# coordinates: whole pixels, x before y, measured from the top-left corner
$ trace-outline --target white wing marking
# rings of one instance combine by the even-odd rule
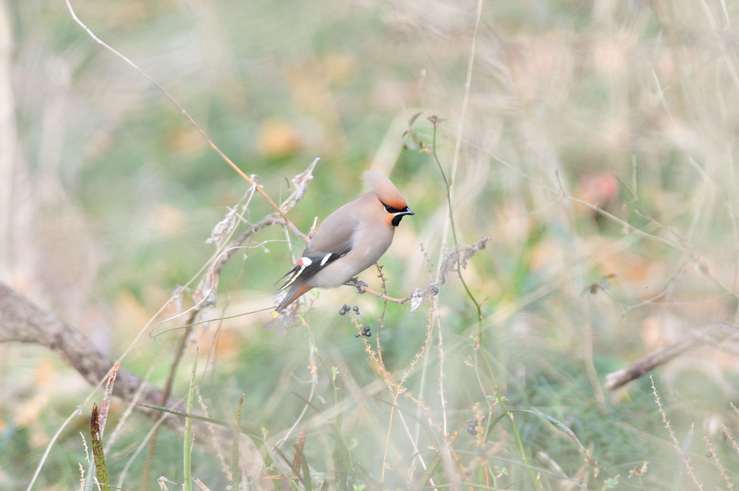
[[[302,273],[306,268],[312,264],[312,260],[307,257],[301,257],[297,262],[298,265],[300,265],[300,268],[280,290],[281,291],[285,289],[291,285]]]

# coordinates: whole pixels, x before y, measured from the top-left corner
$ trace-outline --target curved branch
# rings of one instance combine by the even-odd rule
[[[651,371],[685,353],[697,348],[708,345],[718,345],[724,342],[737,337],[736,327],[730,324],[722,323],[716,323],[699,328],[683,339],[646,355],[629,366],[610,373],[606,375],[605,384],[607,389],[614,390],[624,386],[629,383],[640,378]]]
[[[16,342],[41,345],[58,354],[93,386],[106,377],[113,365],[112,361],[95,348],[90,339],[78,330],[62,321],[54,314],[40,307],[5,284],[0,281],[0,342]],[[127,401],[137,400],[136,408],[147,415],[158,419],[162,417],[162,410],[159,405],[164,398],[164,391],[143,381],[138,377],[120,368],[111,391],[113,395]],[[249,463],[254,479],[260,479],[264,463],[252,439],[242,433],[239,440],[242,454]],[[165,417],[164,424],[177,431],[182,431],[183,423],[181,418]],[[196,421],[198,428],[194,431],[198,438],[206,438],[208,422]],[[224,440],[233,438],[231,432],[220,429]],[[170,404],[169,409],[175,410],[179,404]]]
[[[43,309],[5,284],[0,281],[0,342],[16,342],[41,345],[58,354],[86,380],[92,385],[97,385],[106,375],[114,363],[103,355],[83,333],[65,323],[54,314]],[[135,375],[121,369],[118,374],[113,390],[113,395],[130,401],[143,383],[144,385],[141,399],[155,404],[162,400],[162,391],[145,383]]]

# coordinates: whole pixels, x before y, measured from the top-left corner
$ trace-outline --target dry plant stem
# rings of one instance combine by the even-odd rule
[[[737,454],[738,457],[739,455],[739,444],[735,438],[733,436],[725,424],[722,424],[722,431],[725,437],[730,443],[732,447]]]
[[[170,399],[177,372],[193,329],[193,324],[201,310],[195,309],[190,312],[187,322],[185,330],[179,339],[174,358],[172,360],[161,399],[158,404],[162,406],[166,407]],[[156,446],[159,426],[157,426],[150,439],[146,458],[141,476],[140,487],[143,491],[148,488],[152,461],[156,452]]]
[[[51,313],[43,310],[0,282],[0,342],[16,342],[41,345],[56,353],[82,376],[91,386],[108,379],[115,364],[94,348],[93,343],[79,331],[62,322]],[[112,395],[126,401],[140,400],[151,405],[158,406],[163,396],[163,392],[124,370],[120,369],[117,374],[116,381],[112,386]],[[71,414],[67,422],[80,414],[81,410],[88,402],[84,401]],[[142,410],[146,415],[159,416],[158,411]],[[173,419],[171,426],[177,429],[182,427]],[[62,424],[60,431],[67,425]]]
[[[383,299],[383,307],[379,322],[378,323],[378,330],[376,338],[376,346],[379,359],[384,364],[382,353],[381,338],[382,330],[384,326],[385,318],[387,312],[388,300]],[[387,296],[387,282],[383,270],[383,266],[378,263],[375,264],[379,278],[381,282],[382,291],[383,295]]]
[[[115,362],[110,361],[95,348],[90,340],[79,331],[61,321],[53,314],[42,309],[0,281],[0,342],[16,342],[41,345],[58,354],[86,380],[91,384],[95,385],[106,379]],[[161,400],[161,394],[159,390],[142,383],[140,379],[124,370],[120,370],[112,394],[125,400],[131,400],[137,392],[141,390],[143,399],[152,402]]]
[[[420,358],[420,354],[426,350],[430,344],[431,332],[427,336],[427,341],[422,349],[416,356],[406,371],[401,375],[400,382],[396,382],[394,376],[387,369],[378,353],[373,350],[371,345],[364,336],[362,339],[366,353],[367,353],[370,365],[385,384],[393,399],[391,406],[390,422],[389,422],[385,440],[385,450],[382,463],[383,467],[381,473],[382,479],[384,479],[384,472],[390,445],[390,431],[392,427],[393,414],[397,409],[398,398],[402,395],[412,401],[417,407],[421,411],[425,412],[428,420],[429,429],[433,427],[430,411],[422,401],[412,396],[403,384],[408,373]],[[414,439],[408,430],[407,424],[401,410],[397,411],[411,444],[415,450],[415,453],[424,470],[427,470],[427,466],[421,454],[418,450],[417,437]],[[351,316],[350,319],[358,333],[361,332],[361,324],[356,316]],[[436,488],[433,479],[429,478],[429,482]]]
[[[80,408],[88,404],[102,385],[114,364],[100,355],[94,348],[91,349],[92,343],[77,331],[67,326],[56,319],[56,323],[50,325],[40,324],[42,332],[39,338],[28,339],[25,342],[44,345],[53,351],[58,351],[67,361],[70,355],[74,361],[79,352],[74,349],[79,346],[68,347],[58,350],[55,343],[50,346],[43,343],[41,339],[46,339],[50,334],[59,330],[58,323],[65,327],[61,330],[69,330],[73,336],[80,337],[84,340],[81,344],[84,353],[90,354],[91,358],[87,360],[80,360],[80,367],[73,362],[69,363],[93,385],[93,389],[84,400],[63,422],[47,445],[43,454],[26,489],[30,491],[38,478],[59,435],[79,412]],[[154,321],[175,298],[171,297],[160,308],[145,324],[139,331],[129,345],[114,363],[121,363],[142,338],[144,333],[148,331]],[[110,367],[103,374],[96,376],[97,372],[86,369],[91,364],[97,369],[102,369],[106,366]],[[125,398],[128,393],[118,394],[114,389],[114,395]],[[10,339],[4,340],[0,338],[0,342],[5,341],[24,341],[20,339]],[[43,312],[43,316],[55,317],[52,314]],[[23,299],[34,308],[40,310],[34,305]],[[0,298],[4,293],[0,291]],[[0,326],[2,326],[2,319],[0,319]],[[79,345],[79,338],[75,344]],[[5,287],[1,282],[0,287]],[[120,374],[118,380],[122,380]]]
[[[91,342],[78,331],[63,323],[50,313],[43,311],[5,285],[0,282],[0,342],[22,342],[42,345],[58,353],[97,389],[108,374],[113,364],[93,348]],[[113,394],[125,400],[131,400],[138,394],[144,401],[156,405],[165,398],[163,392],[143,384],[134,376],[123,371],[119,375]],[[292,195],[282,203],[286,209],[292,208],[302,197],[317,162],[316,159],[306,171],[295,178],[296,188]],[[272,213],[241,234],[235,242],[243,243],[253,234],[270,225],[285,223],[282,217]],[[51,440],[27,489],[31,489],[59,434],[80,413],[77,408],[65,421]],[[124,353],[118,358],[117,363],[122,361],[155,319],[171,301],[170,298],[147,323]],[[212,271],[219,273],[223,266],[238,248],[232,248],[224,254],[218,256]],[[83,407],[94,393],[94,392],[82,403]],[[171,419],[174,427],[179,427],[178,423]],[[157,430],[153,427],[152,434]]]
[[[347,389],[347,399],[354,401],[355,406],[351,411],[351,417],[367,424],[371,429],[371,437],[375,439],[378,445],[384,445],[382,432],[385,427],[380,421],[377,413],[368,403],[371,399],[380,400],[377,402],[384,402],[379,395],[379,391],[387,387],[385,381],[379,378],[369,385],[360,388],[353,376],[350,369],[335,349],[332,349],[331,358],[333,364],[339,368],[339,373]],[[389,459],[398,469],[405,457],[390,440],[389,445]],[[337,406],[343,402],[335,399],[333,403]],[[374,390],[375,384],[379,384],[380,390]],[[344,419],[349,425],[354,424]]]
[[[183,491],[192,491],[192,451],[194,442],[193,435],[193,418],[189,417],[185,417],[185,428],[183,438]],[[197,372],[198,351],[196,346],[189,385],[187,393],[185,410],[186,414],[192,414],[195,389]]]
[[[433,133],[432,140],[432,157],[438,168],[444,182],[448,207],[448,213],[449,223],[455,248],[459,250],[459,243],[454,214],[454,210],[452,200],[452,184],[448,179],[437,154],[437,138],[439,119],[432,116]],[[478,338],[476,343],[479,348],[481,332],[480,326],[482,319],[482,313],[481,306],[470,289],[462,273],[461,260],[461,256],[457,255],[457,274],[462,285],[467,295],[474,306],[476,311],[478,322]],[[455,159],[457,158],[455,152]]]
[[[652,370],[670,361],[685,352],[698,347],[701,343],[697,340],[692,338],[679,341],[667,347],[658,350],[644,357],[633,364],[629,367],[611,373],[606,376],[606,387],[610,390],[614,390],[623,386],[630,382],[638,379]]]
[[[281,216],[274,213],[267,216],[241,233],[237,238],[231,242],[230,238],[236,230],[234,229],[222,249],[206,272],[204,281],[209,291],[199,293],[203,299],[207,299],[217,287],[222,269],[232,257],[251,236],[270,225],[287,223]],[[181,360],[200,312],[210,304],[204,300],[197,303],[190,311],[185,326],[185,330],[179,339],[166,381],[160,405],[166,406],[170,397]],[[296,188],[281,205],[281,209],[291,209],[301,199],[305,192],[307,182],[312,178],[312,174],[319,159],[315,159],[304,172],[293,178]],[[155,453],[158,431],[155,431],[150,440],[148,454],[142,474],[141,486],[144,490],[149,482],[150,464]]]
[[[432,120],[434,128],[434,141],[432,147],[432,153],[444,179],[449,210],[449,221],[445,224],[440,247],[442,252],[447,242],[449,228],[451,227],[455,245],[458,249],[458,243],[453,211],[453,186],[459,165],[464,134],[466,115],[469,104],[472,77],[476,53],[478,35],[482,12],[483,0],[478,0],[473,34],[467,66],[465,84],[451,173],[451,183],[447,180],[446,175],[436,153],[436,136],[438,119]],[[431,327],[436,326],[439,358],[439,394],[442,410],[442,419],[443,433],[441,453],[443,468],[449,480],[452,489],[461,489],[462,480],[454,464],[448,430],[445,385],[445,359],[442,327],[439,312],[439,299],[436,295],[432,300],[428,322]],[[478,313],[478,338],[476,344],[480,344],[482,316],[479,304],[470,291],[461,272],[461,262],[458,262],[457,269],[460,280]],[[438,285],[441,278],[442,262],[442,254],[440,254],[435,280]],[[424,358],[424,373],[428,363],[428,350]],[[421,400],[423,397],[423,387],[421,387]]]
[[[65,324],[50,312],[45,311],[0,282],[0,342],[18,342],[42,345],[59,354],[67,363],[78,371],[94,388],[79,407],[87,405],[108,375],[114,364],[97,351],[89,340],[77,330]],[[162,400],[163,392],[143,383],[135,376],[121,370],[112,394],[129,402],[140,389],[143,401],[156,405]],[[307,184],[317,163],[317,158],[305,171],[294,178],[295,190],[283,203],[284,209],[288,210],[295,206],[305,193]],[[77,407],[65,420],[49,442],[26,489],[32,489],[59,435],[80,412]],[[172,296],[152,316],[139,331],[132,341],[114,363],[121,363],[149,330],[152,324],[173,301]],[[285,223],[281,216],[273,213],[243,232],[237,240],[243,242],[256,232],[270,225]],[[211,271],[218,273],[225,263],[237,249],[233,248],[212,258],[184,286],[189,286],[215,259],[216,264]],[[167,422],[178,428],[181,424],[170,418]]]
[[[235,239],[231,239],[236,231],[235,227],[223,244],[208,263],[197,274],[204,272],[204,276],[198,289],[198,294],[202,299],[186,311],[166,320],[171,320],[180,315],[199,311],[210,306],[209,298],[215,294],[222,269],[253,235],[265,228],[274,225],[286,226],[288,223],[278,213],[271,213],[255,223],[250,225]],[[305,194],[308,182],[313,178],[313,173],[320,159],[316,158],[304,171],[293,177],[292,181],[295,187],[293,191],[281,204],[281,209],[288,211],[295,207]],[[198,323],[194,321],[186,323],[186,327]]]
[[[105,453],[109,453],[117,440],[124,426],[134,409],[141,399],[146,383],[154,368],[153,364],[149,368],[143,378],[138,390],[134,394],[110,435],[104,449]]]
[[[594,343],[593,334],[592,309],[592,301],[589,296],[586,300],[586,308],[587,318],[585,322],[585,337],[583,345],[584,351],[584,362],[587,376],[599,407],[602,413],[605,413],[607,408],[605,395],[597,374],[595,367],[593,348]]]
[[[650,375],[651,386],[654,399],[662,419],[663,424],[669,435],[673,444],[674,449],[676,450],[682,461],[691,479],[697,488],[702,491],[703,487],[701,483],[698,480],[691,463],[686,453],[682,449],[676,436],[659,397],[653,377]]]
[[[313,400],[318,382],[318,378],[316,360],[317,349],[314,340],[312,331],[309,325],[302,316],[298,317],[308,333],[309,347],[309,370],[311,377],[311,386],[307,401],[301,412],[296,420],[287,432],[277,442],[274,446],[275,449],[279,449],[289,438],[304,418]]]
[[[411,302],[415,296],[422,300],[429,297],[434,297],[438,295],[440,287],[446,283],[450,271],[453,272],[460,267],[464,269],[468,260],[487,246],[489,238],[483,237],[476,242],[449,252],[441,257],[440,262],[440,271],[438,276],[438,280],[431,282],[423,288],[417,288],[411,295],[404,297],[393,297],[386,294],[386,292],[378,291],[369,287],[363,282],[355,278],[345,283],[345,285],[354,287],[361,294],[367,293],[383,300],[389,303],[404,304]]]
[[[128,57],[99,38],[77,15],[70,0],[65,0],[66,5],[74,21],[97,43],[123,61],[131,67],[159,90],[184,116],[201,135],[211,149],[245,181],[249,184],[255,186],[258,193],[275,211],[284,221],[296,235],[307,241],[307,237],[288,219],[282,207],[277,204],[258,182],[251,176],[246,173],[222,151],[205,130],[192,116],[183,105],[178,102],[176,98],[155,79]]]
[[[165,385],[160,405],[166,406],[172,392],[175,376],[185,351],[191,332],[192,334],[193,324],[196,320],[199,310],[193,310],[190,315],[187,322],[185,331],[179,340],[176,350]]]
[[[628,367],[611,373],[606,376],[605,387],[610,390],[614,390],[640,378],[654,369],[689,351],[710,343],[720,343],[733,335],[734,327],[728,324],[714,324],[699,328],[694,334],[682,340],[676,342],[666,347],[657,350],[642,358]],[[705,335],[697,334],[707,330],[713,331]]]
[[[390,411],[385,439],[383,455],[381,463],[380,478],[380,482],[384,484],[390,441],[390,437],[392,432],[395,407],[393,406]],[[383,300],[383,308],[376,337],[376,347],[379,361],[384,365],[383,355],[382,357],[381,335],[388,304],[388,300]],[[387,295],[386,281],[381,264],[375,264],[381,284],[383,294]],[[397,404],[397,395],[393,402]]]
[[[448,181],[437,154],[436,145],[438,118],[433,119],[433,136],[432,155],[438,166],[446,185],[446,192],[449,209],[449,220],[455,245],[458,249],[458,238],[454,219],[452,194],[461,155],[462,143],[463,145],[467,109],[468,111],[472,79],[477,47],[477,43],[482,14],[483,0],[477,0],[475,22],[467,65],[463,98],[455,144],[454,155],[452,165],[451,182]],[[461,272],[461,267],[458,267],[459,278],[477,311],[479,327],[481,327],[482,315],[480,305],[465,282]],[[443,248],[447,238],[447,228],[445,227],[442,243]],[[478,329],[478,345],[480,341],[481,329]]]
[[[115,364],[95,349],[91,341],[79,331],[59,320],[55,315],[40,308],[2,283],[0,283],[0,342],[17,342],[41,345],[58,354],[86,380],[93,386],[99,387],[109,375]],[[112,390],[113,395],[127,401],[137,397],[156,405],[162,398],[162,391],[143,383],[140,379],[124,370],[120,370]],[[43,465],[59,436],[71,421],[80,414],[95,392],[89,396],[64,421],[51,439],[44,452],[27,489],[31,489],[37,478]],[[147,411],[150,415],[155,413]]]
[[[339,415],[355,411],[358,403],[361,405],[366,399],[374,397],[387,388],[387,382],[381,378],[375,380],[364,386],[355,390],[351,390],[351,394],[334,404],[311,417],[304,420],[300,424],[294,431],[302,431],[306,432],[315,431],[324,427]],[[268,440],[267,445],[282,438],[285,432],[281,434],[275,435]],[[398,372],[401,377],[406,375],[408,372],[412,373],[415,369],[409,368]],[[431,424],[430,415],[427,419],[429,425],[426,429],[428,434],[435,427]],[[414,459],[422,460],[422,454],[416,450]],[[349,371],[345,366],[340,364],[341,373],[348,373]],[[413,447],[418,449],[415,443],[417,437],[410,436]],[[402,411],[396,408],[396,412],[401,418],[401,423],[403,420]],[[410,399],[415,405],[421,402],[414,398]],[[440,445],[439,439],[434,438],[434,445]],[[419,406],[419,410],[424,411],[424,408]],[[419,360],[423,355],[417,355]]]
[[[286,210],[277,206],[261,186],[253,178],[242,171],[213,141],[204,130],[178,101],[156,81],[127,57],[103,41],[85,24],[78,17],[70,1],[64,1],[74,21],[83,28],[92,39],[126,63],[157,87],[173,105],[179,109],[190,122],[204,137],[212,149],[247,182],[251,183],[256,187],[257,191],[275,210],[280,217],[291,229],[295,233],[305,240],[305,236],[285,216]],[[118,361],[122,361],[139,341],[144,332],[148,331],[151,324],[173,299],[171,297],[146,324],[139,332],[121,356]],[[33,487],[53,445],[57,439],[53,438],[49,443],[27,487],[29,490]],[[83,404],[87,404],[99,387],[102,377],[95,385],[95,389],[85,400]],[[76,410],[65,421],[57,433],[61,432],[77,412]]]
[[[144,437],[124,466],[118,478],[116,486],[117,489],[124,489],[123,485],[129,469],[138,456],[148,444],[149,440],[153,434],[166,419],[172,420],[174,418],[168,418],[169,414],[167,413],[162,413],[148,433]]]
[[[7,301],[6,305],[0,305],[0,342],[16,341],[43,345],[59,353],[95,387],[79,406],[86,406],[101,386],[113,365],[94,349],[89,341],[77,331],[65,325],[50,313],[46,313],[25,299],[14,293],[11,289],[0,283],[0,303]],[[302,198],[318,159],[316,159],[306,171],[293,179],[296,188],[288,199],[283,202],[284,209],[290,209]],[[152,315],[117,359],[115,363],[121,363],[139,342],[154,322],[175,299],[173,295]],[[80,411],[78,407],[67,417],[48,444],[26,489],[31,491],[59,435]],[[268,225],[286,222],[272,213],[243,234],[244,241],[252,233]],[[120,377],[113,394],[129,401],[136,388],[121,391],[122,384],[120,380],[132,376]],[[213,261],[219,257],[220,253],[210,259],[183,287],[188,287]],[[154,395],[150,394],[147,387],[145,400],[155,403],[161,399],[161,392],[154,389]],[[35,315],[23,314],[17,319],[17,310],[35,310]],[[50,336],[57,336],[60,341],[50,340]],[[20,329],[13,324],[20,321]],[[133,387],[138,387],[141,383],[135,383]],[[4,319],[1,314],[7,314]]]
[[[94,464],[90,456],[88,445],[83,432],[81,430],[79,433],[81,439],[84,452],[85,461],[90,469],[86,472],[81,462],[77,462],[80,474],[80,491],[84,491],[91,488],[92,481],[86,477],[94,472]]]
[[[710,437],[708,434],[704,434],[704,440],[707,451],[709,456],[714,463],[722,479],[727,490],[733,490],[734,488],[733,482],[731,480],[726,469],[720,460]]]
[[[398,304],[403,304],[407,303],[411,300],[411,296],[403,297],[393,297],[388,295],[384,292],[376,290],[359,281],[359,280],[352,279],[345,283],[345,285],[355,287],[360,294],[367,293],[381,299],[386,302]]]
[[[229,305],[229,301],[226,301],[221,308],[217,326],[210,342],[204,373],[209,374],[212,381],[215,377],[215,365],[216,351],[222,330],[225,313]]]

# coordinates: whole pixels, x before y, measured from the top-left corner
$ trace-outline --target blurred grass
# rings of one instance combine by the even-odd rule
[[[455,212],[463,243],[490,235],[488,250],[473,259],[464,276],[483,303],[482,394],[472,369],[475,316],[455,278],[439,294],[446,352],[445,386],[453,448],[470,481],[496,489],[572,489],[567,478],[586,480],[588,489],[687,489],[685,471],[660,419],[648,383],[639,381],[601,406],[587,373],[585,325],[592,325],[594,366],[598,379],[711,319],[734,320],[733,298],[716,287],[683,252],[649,240],[566,199],[566,193],[592,201],[629,224],[697,251],[724,284],[736,289],[735,166],[738,88],[731,75],[737,38],[728,20],[714,28],[700,5],[690,2],[485,2],[460,171],[455,187]],[[277,198],[288,193],[286,181],[319,155],[322,160],[305,197],[290,216],[302,230],[360,192],[360,172],[402,138],[392,123],[423,109],[416,131],[428,140],[430,113],[446,119],[439,147],[444,165],[450,165],[474,17],[474,3],[438,1],[397,5],[364,3],[112,1],[103,2],[75,1],[81,17],[113,45],[132,57],[176,95],[228,154]],[[84,330],[109,353],[117,355],[175,288],[187,282],[214,250],[204,242],[227,208],[241,198],[247,188],[207,147],[173,107],[135,73],[90,41],[58,3],[30,1],[10,5],[16,38],[14,82],[23,159],[39,186],[34,197],[55,212],[36,218],[36,227],[80,216],[86,232],[62,226],[63,248],[52,233],[35,233],[28,249],[39,264],[19,282]],[[383,361],[390,371],[405,368],[424,343],[429,305],[411,314],[407,306],[389,305],[380,333],[381,302],[348,289],[318,293],[302,327],[264,328],[269,316],[247,317],[201,328],[198,341],[204,354],[219,332],[214,361],[197,383],[216,418],[230,422],[244,392],[243,424],[273,436],[293,425],[310,393],[309,349],[315,344],[318,384],[305,418],[316,417],[348,397],[352,409],[305,433],[304,453],[314,487],[325,478],[337,489],[406,489],[408,469],[424,475],[395,415],[385,483],[379,484],[392,396],[387,390],[361,400],[356,390],[379,380],[350,321],[336,314],[343,303],[359,303],[364,321],[381,337]],[[0,488],[23,489],[50,436],[88,389],[57,360],[48,374],[37,367],[51,355],[17,346],[3,347],[7,401],[0,406]],[[727,403],[737,398],[737,360],[721,350],[706,350],[664,368],[659,388],[668,413],[707,490],[721,485],[701,441],[708,433],[735,481],[739,458],[720,431],[720,423],[739,435],[739,422]],[[391,295],[404,295],[431,280],[446,212],[442,184],[428,155],[408,148],[391,155],[392,176],[418,215],[404,222],[383,262]],[[225,267],[213,316],[264,307],[291,259],[282,232],[269,229]],[[79,482],[78,463],[85,459],[78,433],[86,426],[82,416],[64,434],[45,467],[39,489],[67,489]],[[126,369],[163,384],[179,331],[149,339],[126,360]],[[426,370],[412,374],[405,385],[440,419],[439,361],[432,346]],[[151,476],[183,481],[181,436],[162,430]],[[107,459],[113,480],[153,422],[137,414]],[[229,483],[208,446],[195,442],[191,472],[215,490]],[[421,454],[429,465],[440,453],[415,404],[402,397],[396,402],[414,432],[419,424]],[[488,410],[498,421],[483,445],[467,430],[477,407]],[[47,279],[44,268],[57,274],[93,278],[76,296]],[[573,442],[540,414],[569,427],[590,453],[590,463]],[[616,275],[605,292],[582,293],[610,273]],[[270,210],[255,197],[249,218],[257,219]],[[131,467],[127,489],[135,489],[143,458]],[[188,391],[184,365],[174,392],[179,399]],[[723,2],[704,3],[716,19],[723,19]],[[520,453],[507,409],[511,409],[525,454]],[[726,2],[729,21],[736,19],[737,2]],[[430,477],[446,483],[441,463]],[[283,449],[292,459],[298,434]],[[114,425],[124,407],[113,407],[110,424]],[[362,278],[377,285],[373,268]]]

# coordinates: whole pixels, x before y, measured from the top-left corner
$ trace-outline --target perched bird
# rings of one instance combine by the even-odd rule
[[[279,313],[312,288],[331,288],[340,286],[375,263],[389,247],[393,240],[395,229],[405,215],[414,215],[401,194],[388,178],[376,171],[366,171],[363,178],[371,190],[334,211],[322,222],[293,268],[282,277],[286,279],[280,290],[288,289],[286,294],[276,309]]]

